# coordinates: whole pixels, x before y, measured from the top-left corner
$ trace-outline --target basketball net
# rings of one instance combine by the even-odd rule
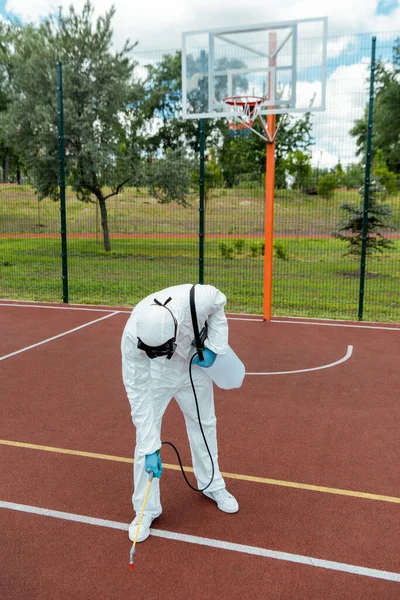
[[[230,114],[228,118],[229,134],[232,137],[239,136],[248,137],[251,131],[268,143],[274,143],[279,127],[275,131],[273,136],[269,133],[267,123],[260,113],[262,105],[265,101],[264,98],[255,96],[230,96],[223,98],[223,102],[227,105]],[[262,134],[253,127],[256,120],[261,124],[262,130]]]

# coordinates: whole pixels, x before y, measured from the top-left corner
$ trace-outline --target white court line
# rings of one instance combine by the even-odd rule
[[[26,505],[3,501],[0,501],[0,508],[12,510],[25,513],[36,514],[41,516],[45,516],[76,522],[116,529],[127,531],[129,526],[128,524],[91,517],[64,512]]]
[[[4,303],[0,302],[0,307],[4,306],[8,307],[29,308],[42,309],[61,310],[80,311],[103,312],[108,312],[113,311],[113,314],[119,313],[120,314],[131,314],[133,309],[120,310],[116,311],[110,308],[108,309],[103,309],[83,307],[67,306],[58,306],[36,305],[9,303]],[[227,320],[238,320],[262,322],[264,321],[262,319],[250,318],[239,318],[227,316]]]
[[[263,323],[265,322],[261,319],[254,318],[236,317],[229,317],[228,315],[227,319],[229,320],[238,321],[250,321],[259,323]]]
[[[151,529],[151,535],[161,538],[241,553],[314,567],[354,574],[356,575],[391,581],[400,582],[400,573],[392,572],[332,561],[278,551],[202,537],[156,529]],[[0,508],[77,522],[124,531],[128,531],[128,524],[86,516],[46,509],[32,506],[0,501]]]
[[[370,329],[392,331],[400,331],[400,327],[390,327],[375,325],[360,325],[347,323],[335,322],[328,322],[320,321],[322,322],[310,321],[299,321],[283,320],[277,319],[273,317],[271,321],[267,322],[260,318],[229,317],[227,316],[228,320],[237,321],[243,321],[259,323],[265,323],[266,325],[281,324],[286,324],[323,326],[352,328],[363,329]],[[289,318],[295,318],[294,316]]]
[[[278,323],[288,324],[305,325],[310,325],[330,327],[342,327],[362,329],[370,329],[392,331],[400,331],[400,327],[371,326],[373,325],[361,325],[341,323],[316,322],[294,321],[287,321],[274,319],[270,322],[271,324]]]
[[[307,317],[287,317],[287,319],[304,319],[300,321],[283,320],[272,317],[272,320],[268,322],[270,324],[278,323],[285,324],[308,325],[322,326],[341,327],[364,329],[370,329],[392,331],[400,331],[400,327],[389,327],[377,325],[356,324],[341,322],[325,322],[323,318],[319,321],[306,321]],[[130,314],[133,309],[121,310],[116,311],[112,308],[106,309],[102,309],[74,306],[53,306],[29,304],[2,303],[0,300],[0,306],[35,308],[46,308],[56,310],[79,310],[99,312],[106,312],[113,311],[113,314],[121,313],[122,314]],[[249,315],[247,316],[239,316],[235,317],[227,316],[227,320],[238,321],[243,321],[259,323],[266,323],[261,316],[255,315]],[[225,313],[228,315],[237,313]],[[364,322],[367,323],[375,323],[373,322]]]
[[[79,330],[96,323],[118,314],[118,311],[113,313],[106,315],[100,318],[84,324],[72,329],[52,337],[41,341],[37,343],[21,349],[7,355],[0,357],[0,361],[1,361],[29,350],[44,344],[62,337]]]
[[[61,306],[52,306],[31,304],[26,304],[4,303],[0,302],[0,306],[14,307],[25,308],[46,309],[57,310],[73,310],[80,311],[103,312],[108,312],[106,313],[113,312],[114,315],[116,312],[130,312],[128,311],[115,311],[115,309],[103,309],[83,307]]]
[[[116,311],[110,308],[108,309],[103,309],[83,307],[69,306],[53,306],[29,304],[4,303],[0,302],[0,306],[26,308],[46,309],[57,310],[67,310],[101,312],[107,312],[114,311],[113,314],[117,312],[121,314],[131,314],[133,309],[120,310]],[[228,320],[239,320],[250,321],[263,322],[263,320],[255,317],[251,318],[251,314],[248,318],[240,318],[228,316],[227,317]]]
[[[353,346],[348,344],[346,355],[340,359],[334,362],[324,365],[317,367],[309,368],[298,370],[285,371],[273,372],[251,372],[245,374],[247,375],[282,375],[291,374],[302,373],[321,370],[333,367],[338,365],[348,360],[352,356],[353,352]]]

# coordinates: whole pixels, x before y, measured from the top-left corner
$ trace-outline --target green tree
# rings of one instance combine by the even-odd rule
[[[175,150],[186,144],[198,149],[198,125],[195,121],[189,120],[185,121],[180,118],[182,107],[182,98],[181,55],[180,51],[173,54],[166,54],[158,65],[147,64],[147,77],[145,83],[145,94],[141,108],[144,119],[147,123],[155,120],[155,125],[146,136],[146,147],[150,154],[160,149],[164,150],[169,148]]]
[[[310,155],[305,153],[300,150],[296,150],[295,152],[289,152],[287,157],[284,161],[285,169],[292,178],[293,180],[293,186],[298,190],[302,190],[306,187],[310,180],[312,172],[311,161]]]
[[[343,185],[344,183],[345,173],[339,158],[338,162],[334,168],[334,172],[337,178],[337,182],[339,187]]]
[[[207,208],[208,202],[217,189],[221,189],[224,183],[222,171],[216,159],[216,154],[215,149],[212,148],[209,152],[204,164],[204,193],[205,205]],[[198,161],[192,173],[192,179],[198,188],[200,181],[200,169]]]
[[[377,63],[375,75],[375,96],[373,116],[373,146],[374,152],[381,149],[389,170],[397,174],[400,173],[400,120],[398,116],[400,103],[400,38],[394,43],[393,54],[393,66],[388,66],[381,62]],[[357,148],[357,154],[365,159],[368,118],[368,105],[362,118],[357,120],[349,133],[356,138]]]
[[[334,192],[338,185],[338,181],[336,173],[332,172],[320,177],[318,184],[318,195],[323,197],[330,198],[333,196]]]
[[[382,231],[390,228],[394,229],[393,220],[393,214],[390,206],[380,201],[380,196],[382,193],[382,187],[376,182],[372,182],[370,186],[368,205],[366,247],[367,254],[380,253],[394,248],[393,242],[383,236]],[[343,203],[340,208],[347,213],[347,217],[345,217],[341,220],[337,231],[332,232],[332,236],[345,242],[348,246],[348,250],[347,254],[360,257],[361,253],[363,240],[363,231],[364,199],[358,205],[354,203]],[[363,196],[365,195],[363,186],[358,192]]]
[[[394,173],[390,172],[387,166],[382,149],[378,149],[376,154],[374,167],[373,171],[376,179],[385,187],[387,192],[391,194],[395,193],[397,188],[396,181],[396,176]]]
[[[182,85],[181,52],[177,51],[173,54],[166,54],[158,65],[147,64],[147,77],[145,83],[145,96],[141,105],[141,109],[144,121],[154,125],[147,128],[145,146],[150,154],[154,154],[157,150],[176,149],[184,148],[196,155],[199,151],[199,124],[197,120],[187,119],[182,119]],[[215,145],[220,134],[218,129],[225,123],[221,120],[206,119],[206,135],[208,147]],[[188,59],[188,69],[197,70],[192,60]],[[201,94],[201,86],[192,93]]]
[[[146,183],[152,196],[157,199],[159,203],[165,204],[174,201],[185,207],[189,205],[188,198],[189,194],[193,192],[193,184],[191,175],[193,167],[193,161],[185,157],[181,151],[168,149],[163,158],[157,158],[148,162],[146,167],[145,178]]]
[[[365,174],[365,170],[363,165],[359,163],[352,163],[346,166],[343,178],[343,182],[344,186],[348,189],[359,188],[363,185]]]
[[[223,142],[218,156],[224,177],[229,187],[235,185],[239,182],[242,175],[247,174],[261,183],[265,177],[266,159],[266,142],[257,135],[252,133],[247,137],[240,136],[230,137],[225,124]],[[310,113],[306,113],[302,118],[295,118],[289,115],[277,115],[277,124],[278,130],[276,140],[276,187],[281,188],[286,187],[285,168],[285,159],[290,152],[300,151],[305,152],[313,143],[311,132],[312,126]],[[256,121],[255,128],[260,131],[260,126]]]
[[[3,121],[12,101],[12,82],[13,78],[12,67],[12,53],[13,27],[9,24],[5,22],[0,22],[0,110],[1,120]],[[13,138],[7,134],[6,129],[0,123],[0,158],[3,175],[3,183],[7,183],[11,180],[20,183],[21,179],[21,157],[17,149]]]
[[[137,159],[136,133],[138,126],[136,106],[140,97],[140,86],[133,81],[133,71],[135,64],[129,56],[133,47],[128,40],[120,51],[112,51],[112,22],[114,7],[94,23],[93,18],[93,7],[88,0],[79,15],[71,5],[66,15],[61,9],[57,19],[51,16],[47,18],[37,28],[32,25],[16,28],[13,44],[13,101],[7,112],[7,127],[10,133],[18,137],[19,147],[29,171],[39,199],[46,198],[59,199],[56,75],[56,60],[63,63],[63,83],[67,180],[82,201],[99,203],[105,250],[109,251],[111,247],[108,227],[107,200],[118,193],[130,179]]]
[[[10,65],[11,49],[10,45],[12,38],[12,33],[11,26],[4,22],[0,21],[0,111],[6,110],[10,102],[10,92],[9,94],[11,72],[10,74]]]

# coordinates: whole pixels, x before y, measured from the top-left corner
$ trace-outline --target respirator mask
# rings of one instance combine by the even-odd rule
[[[138,342],[137,347],[145,352],[150,359],[161,357],[166,357],[167,360],[170,360],[174,353],[177,345],[176,341],[177,333],[177,322],[175,317],[169,308],[166,306],[171,299],[170,296],[163,304],[156,299],[153,300],[155,304],[160,307],[164,307],[170,314],[173,320],[174,328],[174,335],[161,345],[153,346],[155,345],[146,344],[138,335]],[[161,324],[154,323],[152,327],[160,328]]]

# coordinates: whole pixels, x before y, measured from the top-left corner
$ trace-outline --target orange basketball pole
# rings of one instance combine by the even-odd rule
[[[264,243],[264,289],[263,312],[263,319],[267,321],[271,321],[272,311],[272,281],[273,259],[273,242],[274,220],[274,200],[275,178],[275,152],[276,144],[275,140],[276,126],[276,115],[270,113],[267,117],[267,126],[271,142],[267,142],[266,153],[265,201]],[[271,54],[276,50],[277,44],[277,38],[276,33],[271,32],[269,38],[269,50]],[[276,58],[272,57],[269,62],[270,66],[276,66]],[[269,73],[269,95],[271,92],[271,73]]]
[[[268,115],[267,120],[268,130],[271,136],[274,141],[267,143],[266,152],[266,168],[265,191],[265,211],[264,234],[264,242],[265,246],[264,255],[264,292],[263,319],[267,321],[271,321],[272,311],[272,280],[273,258],[273,242],[274,220],[274,199],[275,177],[275,149],[276,145],[275,141],[276,119],[276,115]]]

